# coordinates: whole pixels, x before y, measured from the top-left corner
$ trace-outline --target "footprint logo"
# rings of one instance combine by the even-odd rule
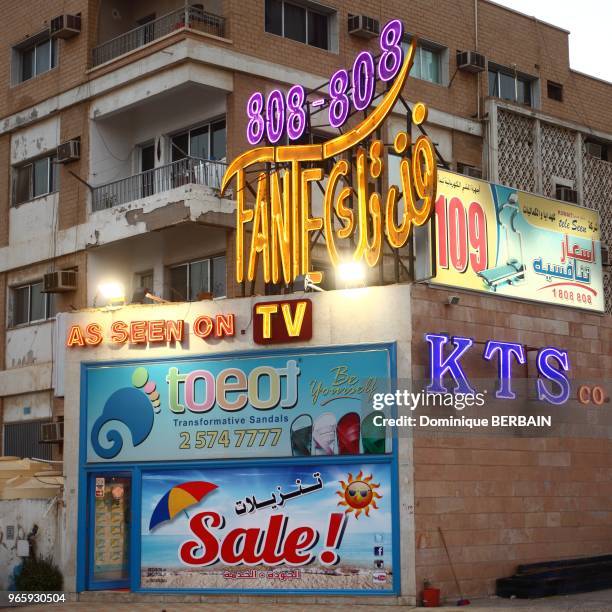
[[[100,445],[100,433],[103,427],[111,421],[118,421],[126,425],[130,432],[133,446],[138,446],[147,438],[153,427],[155,413],[160,411],[160,398],[154,381],[150,381],[147,369],[143,367],[139,367],[134,370],[132,377],[133,387],[125,387],[112,393],[105,403],[102,413],[94,424],[91,434],[91,444],[97,455],[105,459],[111,459],[117,456],[122,450],[124,441],[120,432],[115,429],[107,431],[105,437],[111,446],[107,447]]]

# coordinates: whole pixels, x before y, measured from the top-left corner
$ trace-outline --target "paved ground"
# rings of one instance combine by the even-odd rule
[[[365,597],[363,605],[347,604],[333,604],[331,598],[325,601],[315,602],[305,600],[301,603],[291,604],[275,603],[268,598],[259,602],[254,597],[242,602],[222,603],[220,599],[210,603],[178,603],[168,602],[162,603],[151,601],[144,603],[121,603],[114,601],[102,601],[72,602],[53,606],[47,605],[40,607],[19,607],[20,612],[60,611],[73,612],[247,612],[253,610],[260,612],[305,612],[305,608],[310,612],[371,612],[372,608],[379,612],[404,612],[410,610],[424,611],[426,608],[415,608],[411,606],[385,605],[368,603]],[[534,600],[511,600],[496,598],[472,601],[470,605],[459,609],[467,611],[520,612],[538,612],[543,611],[568,612],[612,612],[612,589],[599,592]],[[438,610],[458,610],[457,606],[442,606]]]

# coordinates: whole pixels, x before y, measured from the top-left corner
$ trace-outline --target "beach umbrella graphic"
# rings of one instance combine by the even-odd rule
[[[149,532],[161,523],[172,519],[179,513],[189,507],[199,502],[208,494],[217,488],[217,485],[203,481],[193,481],[180,484],[173,487],[160,499],[152,514],[149,526]],[[187,518],[189,517],[185,511]]]

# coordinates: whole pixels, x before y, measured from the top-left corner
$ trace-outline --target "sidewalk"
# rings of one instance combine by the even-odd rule
[[[303,612],[306,606],[314,612],[360,612],[362,605],[364,612],[374,606],[365,597],[362,604],[327,604],[297,603],[287,604],[270,602],[269,597],[259,605],[252,598],[242,603],[233,602],[221,603],[217,601],[209,603],[178,603],[168,602],[124,603],[101,601],[99,603],[91,601],[75,602],[53,605],[19,607],[20,612],[37,612],[51,610],[71,612],[107,612],[111,609],[115,612],[248,612],[255,609],[259,612]],[[468,606],[460,608],[456,606],[443,606],[436,609],[447,611],[451,610],[506,612],[538,612],[544,610],[559,612],[610,612],[612,608],[612,589],[596,592],[532,600],[507,599],[495,598],[475,600]],[[377,612],[405,612],[411,610],[425,611],[429,608],[394,605],[376,605]]]

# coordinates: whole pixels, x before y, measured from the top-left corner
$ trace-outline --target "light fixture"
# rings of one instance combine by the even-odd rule
[[[337,270],[337,276],[340,281],[344,283],[346,287],[364,285],[366,274],[365,267],[360,263],[353,261],[340,263]]]
[[[325,292],[325,290],[313,282],[308,274],[307,273],[304,277],[304,291],[312,290],[314,291],[321,292]]]
[[[452,295],[448,297],[447,304],[450,305],[455,305],[459,304],[460,301],[460,297],[455,295]]]
[[[120,282],[113,281],[101,283],[98,287],[98,294],[104,298],[109,305],[116,305],[122,302],[125,303],[125,291],[123,286]]]

